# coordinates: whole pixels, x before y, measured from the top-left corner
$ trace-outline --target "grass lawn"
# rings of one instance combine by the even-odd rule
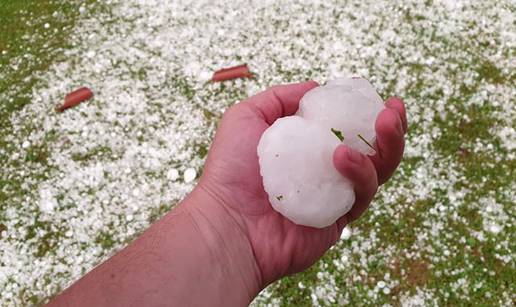
[[[515,239],[516,142],[515,5],[509,1],[441,2],[313,1],[306,5],[291,2],[267,4],[245,2],[217,3],[197,1],[189,6],[164,0],[148,1],[14,1],[0,0],[0,281],[0,305],[29,305],[42,303],[129,242],[188,193],[194,185],[183,181],[184,170],[194,168],[199,175],[216,126],[226,107],[274,84],[311,79],[323,81],[348,74],[359,74],[370,80],[383,98],[397,94],[406,101],[410,122],[404,161],[392,180],[381,188],[368,213],[347,228],[341,240],[310,270],[281,280],[267,287],[252,304],[282,306],[399,306],[512,306],[516,300]],[[257,78],[213,84],[206,83],[215,69],[247,62]],[[95,95],[91,101],[58,115],[53,109],[66,93],[81,86],[91,87]]]

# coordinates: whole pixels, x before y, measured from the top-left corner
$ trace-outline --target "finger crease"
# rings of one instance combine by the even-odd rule
[[[251,103],[252,104],[249,104],[250,107],[253,112],[260,117],[266,122],[270,125],[270,124],[265,114],[262,110],[262,109]]]
[[[271,89],[272,94],[276,102],[276,104],[279,104],[280,108],[280,113],[279,117],[283,117],[286,113],[285,114],[285,109],[281,99],[280,98],[276,92],[275,88]]]

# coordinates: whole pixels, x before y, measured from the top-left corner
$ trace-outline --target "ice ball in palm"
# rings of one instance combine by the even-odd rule
[[[341,78],[329,82],[324,86],[318,87],[306,93],[301,100],[299,109],[297,115],[309,120],[317,121],[320,125],[328,130],[333,129],[342,133],[344,144],[352,148],[365,154],[374,154],[374,150],[369,145],[374,144],[375,134],[374,124],[377,116],[384,108],[383,101],[372,86],[367,80],[360,78]]]
[[[330,225],[350,210],[354,202],[355,197],[351,183],[334,168],[333,161],[333,153],[337,146],[342,143],[360,152],[370,154],[375,152],[368,144],[373,144],[375,136],[374,124],[377,116],[384,107],[382,100],[368,81],[360,78],[332,80],[326,85],[315,88],[306,93],[300,103],[300,107],[296,115],[278,119],[262,135],[258,147],[259,164],[265,190],[274,209],[295,223],[301,225],[322,228]]]
[[[315,123],[298,116],[278,119],[271,128],[267,129],[261,139],[258,151],[261,173],[264,178],[263,182],[273,208],[297,224],[315,227],[323,227],[331,224],[350,209],[354,201],[354,195],[349,181],[338,172],[333,165],[332,159],[333,151],[338,145],[340,141],[332,133],[326,133],[325,129]]]

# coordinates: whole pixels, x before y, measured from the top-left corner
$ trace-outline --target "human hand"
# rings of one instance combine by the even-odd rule
[[[353,209],[331,226],[321,229],[296,225],[272,209],[263,187],[258,165],[257,146],[262,134],[277,118],[294,114],[304,93],[318,85],[314,81],[275,87],[235,105],[226,112],[209,153],[204,173],[198,185],[188,197],[121,251],[93,270],[51,301],[49,306],[128,306],[172,304],[182,306],[245,306],[269,283],[287,274],[304,270],[315,262],[339,237],[344,226],[361,215],[375,194],[378,184],[388,179],[401,160],[404,143],[403,134],[407,129],[403,103],[398,99],[387,100],[387,109],[381,112],[376,121],[377,145],[378,156],[367,157],[342,145],[335,150],[333,160],[335,167],[352,182],[356,196]]]
[[[205,212],[214,206],[224,209],[216,211],[230,215],[244,234],[243,238],[249,241],[260,273],[262,287],[283,276],[306,269],[322,256],[338,239],[344,226],[357,218],[366,210],[376,191],[379,183],[384,183],[392,174],[402,159],[404,144],[404,134],[407,125],[404,106],[400,99],[392,98],[386,102],[386,109],[382,111],[378,117],[375,125],[377,134],[376,148],[381,152],[372,157],[368,157],[342,145],[335,150],[333,158],[335,167],[353,183],[356,199],[352,209],[331,226],[321,229],[297,225],[272,209],[262,183],[257,154],[257,146],[263,132],[278,118],[291,115],[297,111],[301,97],[309,90],[317,86],[316,82],[311,81],[302,83],[278,86],[272,88],[235,105],[224,114],[208,156],[203,175],[195,191],[211,199],[210,206],[198,205],[195,210],[206,217],[210,214]]]

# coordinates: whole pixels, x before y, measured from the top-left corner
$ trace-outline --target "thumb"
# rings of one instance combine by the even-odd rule
[[[244,103],[250,104],[256,109],[266,122],[270,125],[277,119],[281,117],[292,115],[298,110],[300,101],[304,94],[310,90],[318,86],[318,82],[313,81],[312,81],[275,86],[246,100]]]

